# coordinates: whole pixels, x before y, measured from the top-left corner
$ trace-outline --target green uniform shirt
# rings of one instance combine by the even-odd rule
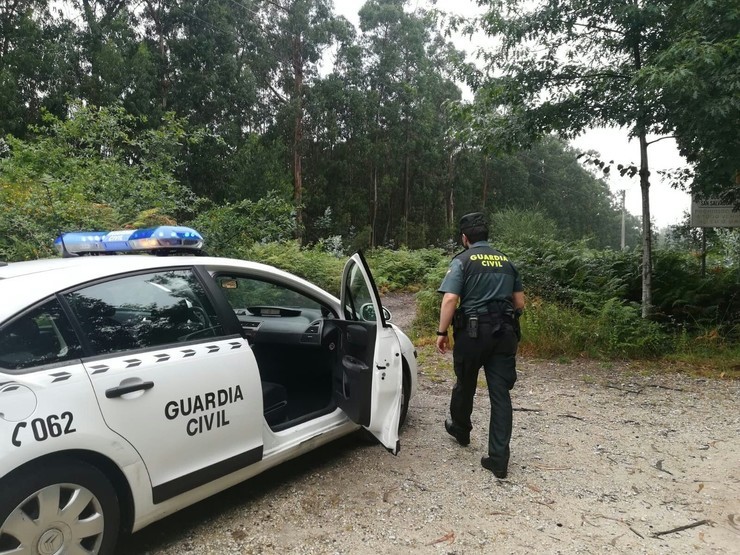
[[[499,301],[507,302],[513,310],[513,293],[523,291],[522,283],[518,272],[507,256],[492,248],[487,241],[480,241],[473,244],[465,251],[453,259],[438,291],[442,293],[452,293],[461,296],[460,307],[466,314],[484,314],[488,312],[488,305],[492,302]]]

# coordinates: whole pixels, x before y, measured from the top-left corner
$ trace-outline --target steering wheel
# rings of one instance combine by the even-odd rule
[[[211,325],[210,319],[206,311],[203,307],[199,306],[192,306],[189,310],[189,320],[198,327],[202,329],[206,329],[211,328],[212,324]]]
[[[336,350],[338,341],[339,332],[339,328],[329,320],[321,320],[320,337],[320,342],[322,349],[332,351]]]

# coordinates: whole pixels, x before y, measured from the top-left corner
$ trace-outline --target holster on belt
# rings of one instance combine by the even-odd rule
[[[464,311],[459,308],[455,310],[453,318],[453,327],[454,331],[458,331],[464,328],[466,324]]]

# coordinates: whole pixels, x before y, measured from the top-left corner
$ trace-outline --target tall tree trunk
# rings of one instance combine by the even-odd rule
[[[378,170],[376,165],[373,169],[373,210],[372,217],[371,240],[371,247],[375,248],[377,244],[377,225],[378,203]]]
[[[15,0],[7,4],[7,1],[3,7],[2,16],[2,23],[0,26],[0,30],[2,30],[2,46],[0,50],[0,68],[4,67],[7,56],[10,46],[10,34],[11,26],[15,17],[18,15],[17,9],[19,6],[20,0]]]
[[[487,200],[489,181],[489,156],[485,154],[483,162],[484,168],[483,177],[482,204],[482,209],[485,211]]]
[[[300,35],[293,38],[293,57],[294,85],[293,100],[295,104],[293,156],[294,198],[294,204],[296,212],[296,237],[300,243],[303,237],[302,198],[302,169],[301,148],[303,136],[302,90],[303,88],[303,61],[301,51],[302,42]]]
[[[403,243],[408,247],[409,241],[409,226],[410,204],[410,140],[410,108],[407,103],[404,109],[406,113],[405,121],[404,168],[404,199],[403,203],[404,237]],[[407,63],[405,70],[405,79],[408,83],[410,79],[410,71]]]
[[[404,166],[404,243],[407,247],[409,243],[409,225],[410,203],[410,157],[407,150],[405,157]]]
[[[168,95],[170,83],[168,77],[168,70],[169,62],[167,52],[167,48],[164,25],[164,8],[161,2],[155,4],[152,0],[147,0],[145,3],[149,12],[149,16],[153,23],[157,37],[159,54],[161,65],[161,71],[159,83],[159,103],[162,110],[166,112],[168,104]]]
[[[157,29],[159,44],[159,52],[162,65],[160,81],[160,104],[163,111],[167,111],[168,101],[169,84],[168,73],[168,59],[163,26],[162,27],[161,22],[157,22]]]
[[[454,227],[454,206],[455,202],[454,197],[454,152],[450,152],[448,166],[448,179],[449,193],[446,204],[447,206],[446,217],[448,229]]]
[[[642,226],[643,242],[642,279],[642,317],[645,318],[649,317],[652,307],[652,240],[650,214],[649,189],[649,173],[647,146],[646,132],[642,129],[639,134],[640,154],[640,182],[642,201]]]
[[[647,113],[644,107],[643,99],[638,95],[637,101],[640,108],[637,120],[637,127],[640,152],[640,168],[639,172],[642,203],[642,239],[643,249],[642,272],[642,301],[641,314],[643,318],[649,317],[652,307],[652,243],[649,194],[649,176],[647,132]],[[638,71],[642,68],[640,46],[642,38],[638,35],[633,50],[635,67]]]
[[[382,244],[388,245],[389,241],[391,227],[392,213],[393,213],[392,206],[393,202],[392,195],[387,195],[387,211],[386,224]]]

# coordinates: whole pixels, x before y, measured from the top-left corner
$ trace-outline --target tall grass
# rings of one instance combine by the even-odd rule
[[[608,300],[598,312],[589,314],[571,307],[563,306],[536,298],[530,300],[521,321],[523,337],[522,348],[525,352],[544,357],[566,356],[570,357],[585,356],[603,358],[653,358],[669,352],[675,343],[672,337],[657,323],[642,319],[638,307],[626,305],[615,299]]]

